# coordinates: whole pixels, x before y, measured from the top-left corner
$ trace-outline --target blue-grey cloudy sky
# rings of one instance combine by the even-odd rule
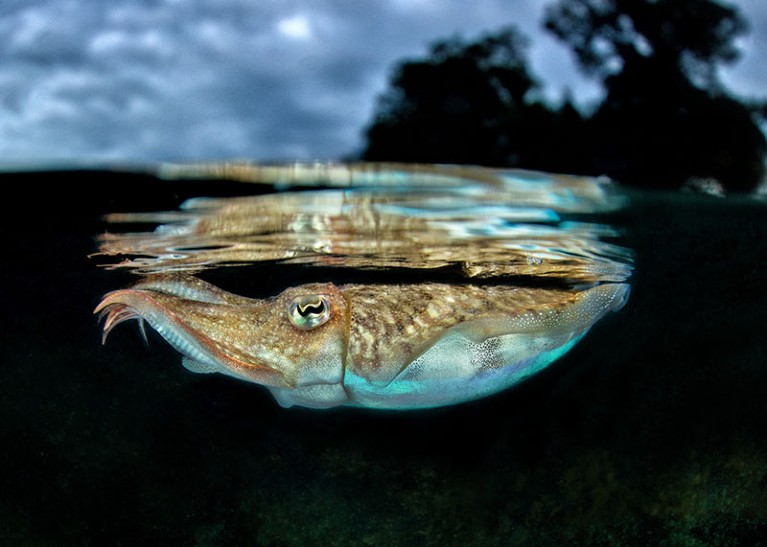
[[[582,104],[598,94],[594,85],[580,78],[568,50],[539,28],[544,8],[551,0],[1,0],[0,5],[0,162],[103,160],[180,160],[221,158],[282,159],[333,159],[361,149],[364,129],[396,63],[404,58],[424,56],[433,40],[459,34],[469,39],[513,22],[532,40],[529,55],[532,70],[547,84],[546,93],[556,98],[567,85]],[[752,33],[742,41],[744,56],[736,66],[724,74],[725,81],[735,92],[767,98],[767,1],[741,0],[736,2],[751,23]]]

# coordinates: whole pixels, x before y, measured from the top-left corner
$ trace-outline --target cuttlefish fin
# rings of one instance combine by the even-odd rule
[[[182,359],[182,366],[191,372],[202,374],[208,374],[222,372],[222,367],[211,363],[211,364],[206,363],[183,356]]]

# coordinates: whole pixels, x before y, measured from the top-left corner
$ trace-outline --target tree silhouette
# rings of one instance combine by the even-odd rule
[[[767,143],[756,118],[767,119],[767,102],[737,100],[727,92],[719,78],[719,68],[738,59],[735,39],[746,31],[746,23],[735,8],[712,0],[559,0],[546,9],[545,26],[572,48],[584,72],[603,81],[606,98],[588,118],[581,115],[569,99],[557,110],[542,102],[536,92],[540,85],[527,66],[525,56],[526,40],[512,27],[469,43],[457,38],[434,44],[427,59],[402,62],[394,73],[389,90],[380,98],[374,120],[367,130],[368,143],[363,159],[512,166],[582,174],[606,174],[623,182],[659,188],[677,188],[695,178],[714,178],[730,190],[749,191],[764,178]]]
[[[394,160],[398,161],[468,163],[487,165],[523,165],[533,167],[537,157],[546,155],[541,146],[542,130],[558,125],[558,116],[543,105],[529,100],[538,85],[528,68],[524,55],[526,40],[514,28],[506,28],[497,34],[486,36],[471,44],[455,38],[432,45],[429,59],[403,62],[396,71],[389,90],[380,98],[374,122],[367,131],[368,145],[363,157],[368,160]],[[573,110],[568,112],[567,121],[578,114]]]
[[[606,90],[605,100],[590,120],[595,168],[626,182],[657,187],[678,187],[692,177],[714,178],[731,190],[750,190],[756,186],[764,174],[764,161],[767,143],[756,122],[761,106],[745,104],[728,95],[718,77],[719,65],[733,62],[739,57],[734,40],[746,30],[746,24],[736,9],[710,0],[562,0],[547,9],[545,26],[571,47],[585,71],[602,79]]]

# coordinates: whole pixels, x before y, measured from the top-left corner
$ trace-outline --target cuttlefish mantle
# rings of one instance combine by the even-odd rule
[[[623,306],[630,290],[627,283],[605,283],[582,291],[511,286],[431,283],[381,285],[314,283],[292,287],[269,299],[253,299],[231,294],[197,278],[185,275],[153,275],[129,288],[107,293],[94,312],[104,315],[104,339],[115,326],[131,318],[146,322],[183,356],[183,366],[196,373],[220,373],[266,386],[281,405],[326,408],[342,405],[396,409],[424,408],[450,405],[487,396],[512,386],[541,370],[570,350],[605,313]]]

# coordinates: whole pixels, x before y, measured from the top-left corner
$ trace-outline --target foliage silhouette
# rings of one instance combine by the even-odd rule
[[[626,183],[661,188],[677,188],[693,178],[714,178],[731,191],[751,191],[763,177],[767,142],[756,121],[767,113],[766,102],[742,102],[727,93],[718,76],[719,66],[738,59],[735,39],[746,31],[746,23],[735,8],[709,0],[560,0],[546,9],[545,26],[573,50],[583,71],[603,81],[606,96],[589,117],[583,115],[567,100],[557,109],[540,100],[540,84],[526,64],[524,37],[511,26],[471,43],[455,38],[433,45],[428,59],[405,61],[395,70],[390,89],[380,98],[373,123],[367,129],[368,144],[363,159],[511,166],[586,174],[607,174]]]
[[[675,64],[679,72],[710,87],[717,83],[716,64],[734,62],[740,55],[733,41],[747,30],[746,22],[736,9],[710,0],[560,0],[546,9],[544,25],[573,49],[582,67],[588,71],[599,75],[604,79],[614,73],[617,65],[622,67],[649,58]]]
[[[607,96],[588,122],[593,126],[595,169],[629,183],[660,187],[678,187],[691,178],[714,178],[730,190],[745,191],[753,189],[764,175],[764,160],[767,144],[756,120],[760,106],[748,105],[727,94],[718,77],[719,65],[733,62],[739,57],[734,40],[746,31],[747,24],[735,8],[709,0],[561,0],[547,9],[544,25],[572,48],[585,71],[602,78]]]
[[[432,45],[429,59],[401,63],[392,80],[391,89],[380,98],[374,123],[367,131],[368,143],[363,159],[445,163],[467,163],[496,166],[521,165],[544,167],[554,161],[567,168],[566,130],[562,128],[551,143],[562,143],[559,155],[546,152],[552,128],[567,125],[573,121],[582,122],[580,115],[572,106],[556,113],[532,99],[539,85],[528,69],[524,54],[526,41],[517,30],[508,27],[497,34],[486,36],[474,43],[465,43],[458,37]],[[555,160],[545,160],[550,155]]]

